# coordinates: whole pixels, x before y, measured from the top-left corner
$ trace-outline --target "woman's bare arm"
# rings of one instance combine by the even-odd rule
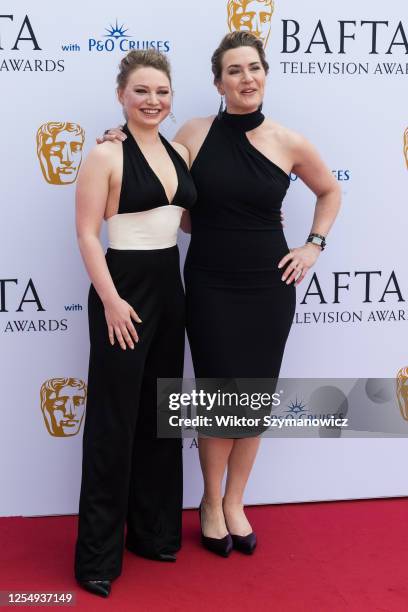
[[[316,233],[327,236],[339,211],[341,200],[341,190],[337,181],[334,177],[330,170],[321,158],[315,147],[303,137],[298,135],[293,145],[294,151],[294,162],[293,171],[313,192],[317,197],[314,215],[313,223],[310,231]]]
[[[108,148],[115,145],[106,144],[93,149],[83,164],[77,181],[76,200],[76,225],[79,248],[90,278],[104,306],[109,338],[112,345],[116,336],[122,349],[126,350],[126,343],[130,348],[134,348],[132,338],[137,343],[138,337],[131,319],[141,322],[137,314],[131,306],[119,296],[107,266],[102,246],[99,238],[101,225],[104,217],[109,191],[109,186],[112,164],[112,155]]]
[[[317,196],[312,226],[310,232],[326,236],[331,228],[339,211],[341,200],[341,191],[339,185],[313,145],[302,136],[298,134],[289,132],[289,145],[293,158],[293,171]],[[280,268],[288,264],[281,279],[288,284],[294,281],[298,284],[302,281],[308,270],[313,266],[321,252],[321,248],[314,244],[308,243],[300,247],[292,249],[279,263]]]
[[[99,237],[109,192],[110,165],[109,154],[104,145],[93,149],[83,164],[77,181],[76,198],[76,225],[79,248],[89,276],[100,298],[104,302],[117,296],[117,292],[106,264],[104,253]]]

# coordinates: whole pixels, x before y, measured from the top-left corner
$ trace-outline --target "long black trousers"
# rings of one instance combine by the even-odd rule
[[[182,451],[180,439],[158,439],[157,434],[156,386],[158,377],[181,378],[183,374],[185,323],[184,294],[179,271],[179,253],[176,247],[146,251],[108,250],[106,259],[112,277],[120,296],[131,304],[143,322],[136,325],[140,340],[134,349],[121,350],[116,340],[114,346],[110,345],[103,305],[94,288],[90,289],[88,306],[91,349],[90,354],[87,407],[83,441],[82,479],[79,510],[79,524],[75,560],[75,574],[78,580],[113,579],[121,573],[125,531],[127,525],[126,545],[132,550],[146,556],[176,552],[181,546],[182,476]]]

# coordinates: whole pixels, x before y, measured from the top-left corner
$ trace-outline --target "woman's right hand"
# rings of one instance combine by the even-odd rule
[[[134,350],[134,342],[139,342],[138,335],[131,319],[139,323],[143,323],[131,305],[118,296],[104,304],[105,316],[107,322],[109,339],[112,346],[116,337],[120,346],[125,351],[127,346]]]
[[[97,144],[100,144],[106,141],[114,141],[118,140],[123,141],[127,138],[127,135],[122,131],[122,127],[120,126],[116,128],[112,128],[105,131],[102,137],[98,137],[96,140]]]

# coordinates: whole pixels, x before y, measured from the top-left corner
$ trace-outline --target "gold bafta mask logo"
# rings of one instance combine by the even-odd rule
[[[83,129],[79,124],[67,122],[49,122],[44,124],[38,129],[36,137],[37,147],[37,154],[43,175],[46,181],[51,184],[58,185],[70,184],[75,182],[82,160],[82,151],[85,139],[85,133]]]
[[[404,133],[404,150],[403,148],[405,160],[407,169],[408,169],[408,127],[407,127]]]
[[[403,418],[408,421],[408,366],[400,369],[397,374],[396,383],[396,391],[397,399],[400,411]]]
[[[274,0],[228,0],[227,6],[228,16],[228,27],[231,32],[238,31],[249,31],[259,38],[262,42],[264,47],[266,47],[270,33],[271,21],[274,10]]]
[[[74,378],[54,378],[44,382],[40,389],[41,407],[46,427],[50,435],[57,437],[67,437],[76,435],[80,430],[85,411],[86,398],[87,392],[86,385],[82,380]]]

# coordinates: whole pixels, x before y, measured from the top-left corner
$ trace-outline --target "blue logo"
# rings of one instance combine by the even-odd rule
[[[88,38],[88,52],[113,52],[115,51],[128,52],[132,50],[145,50],[152,48],[162,52],[168,52],[170,49],[170,40],[153,40],[137,39],[127,33],[130,29],[123,22],[120,26],[117,18],[114,24],[110,24],[105,28],[106,34],[102,34],[100,38]]]
[[[337,170],[332,170],[332,173],[335,178],[340,182],[346,181],[350,181],[351,179],[351,170],[347,169],[335,169]],[[298,180],[298,176],[294,173],[290,173],[290,178],[292,182],[294,182]]]
[[[303,414],[307,413],[306,408],[306,404],[302,404],[304,403],[296,397],[295,401],[290,401],[292,402],[286,407],[290,409],[285,411],[287,414],[292,415],[296,417]]]
[[[109,33],[103,36],[107,37],[111,37],[116,39],[123,38],[129,38],[130,36],[125,34],[128,30],[129,29],[124,29],[124,24],[120,25],[119,27],[118,22],[116,18],[116,25],[114,26],[110,25],[109,28],[105,28],[105,30]]]

